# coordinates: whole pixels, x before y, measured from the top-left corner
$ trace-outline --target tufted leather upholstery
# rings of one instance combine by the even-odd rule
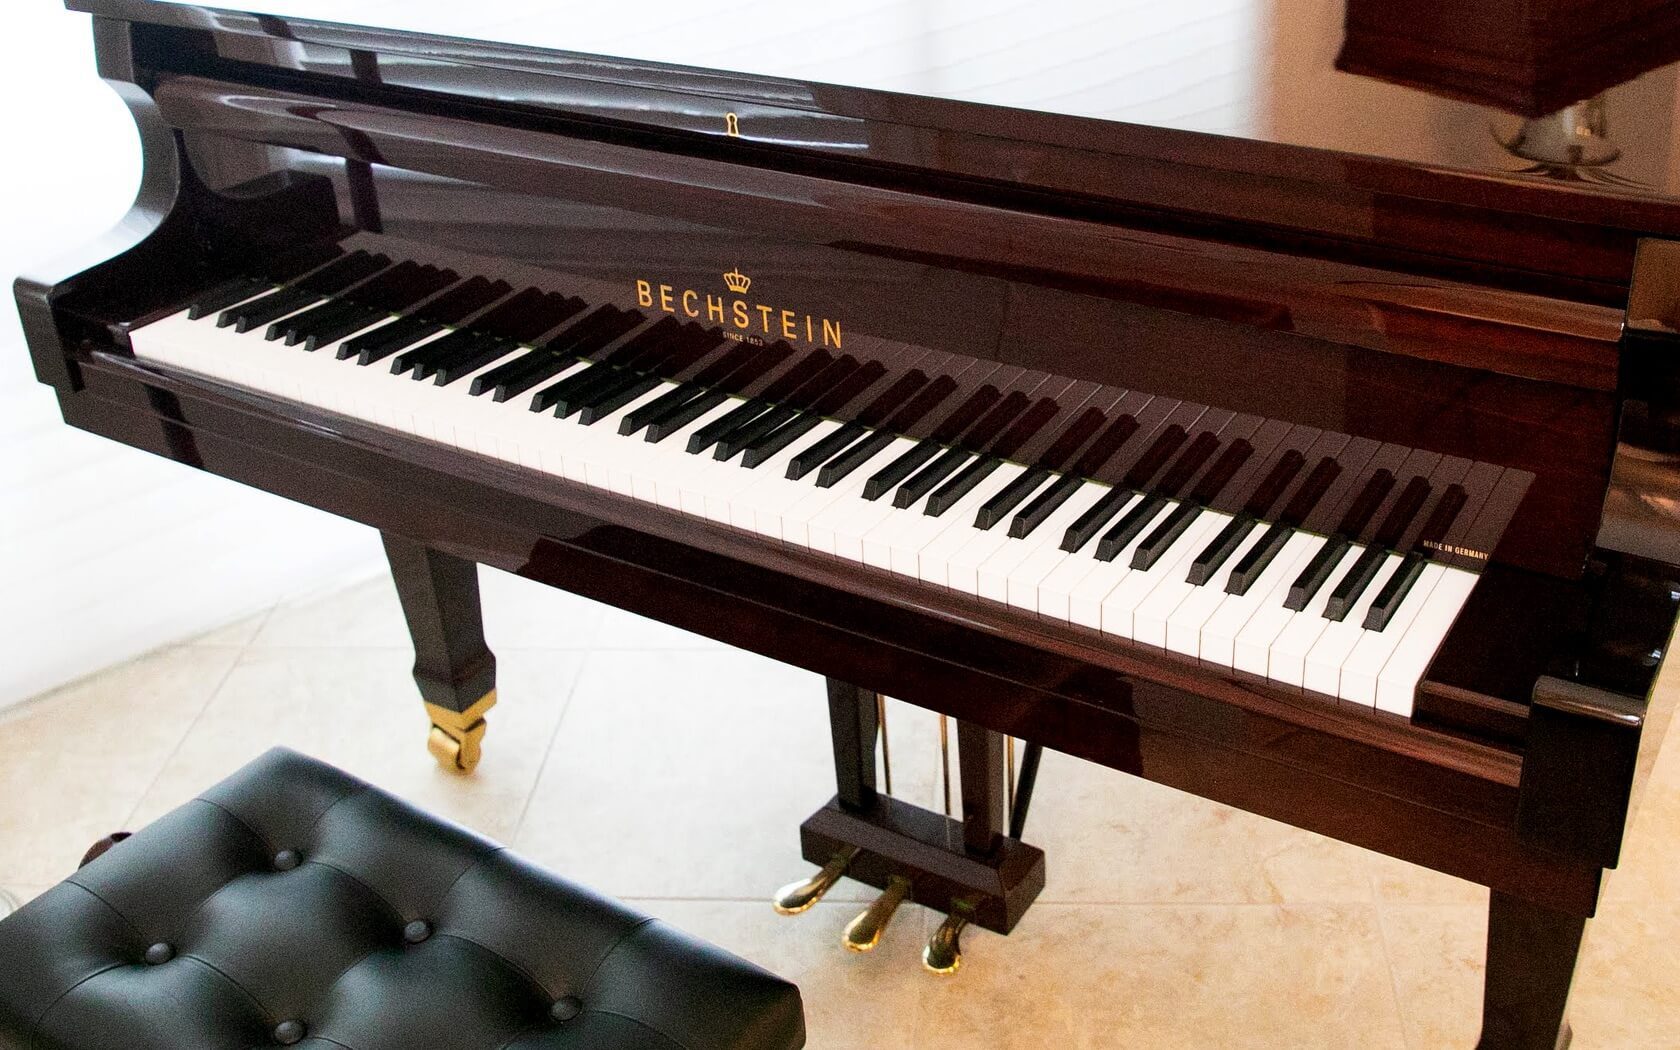
[[[200,797],[112,848],[66,881],[0,923],[0,1048],[7,1050],[213,1050],[288,1045],[304,1050],[792,1050],[805,1044],[798,989],[748,963],[534,867],[491,843],[310,758],[276,748]]]

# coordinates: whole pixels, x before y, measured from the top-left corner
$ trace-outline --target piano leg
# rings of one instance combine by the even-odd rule
[[[414,676],[431,723],[427,747],[443,769],[466,774],[477,766],[486,729],[485,713],[495,704],[495,659],[484,641],[476,564],[385,532],[382,539],[415,650]]]
[[[880,731],[880,694],[828,677],[827,689],[838,797],[842,806],[852,810],[868,810],[877,800],[876,754]]]
[[[1564,1050],[1571,1040],[1565,1014],[1570,987],[1587,919],[1557,911],[1493,890],[1490,902],[1482,1031],[1477,1050]]]

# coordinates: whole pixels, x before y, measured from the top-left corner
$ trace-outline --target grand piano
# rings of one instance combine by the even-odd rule
[[[1679,606],[1680,206],[1616,173],[1592,113],[1561,156],[1545,153],[1562,117],[1491,129],[1475,109],[1465,153],[1508,146],[1504,173],[1407,153],[1400,140],[1337,153],[1308,125],[1249,137],[778,76],[139,0],[70,0],[93,16],[99,71],[131,108],[146,161],[139,201],[107,239],[15,288],[31,355],[69,424],[380,528],[411,631],[433,755],[463,773],[476,766],[497,692],[479,618],[476,565],[492,565],[827,675],[837,788],[799,832],[817,873],[777,899],[795,912],[847,876],[884,890],[847,936],[865,950],[905,898],[950,914],[927,958],[951,970],[965,923],[1008,932],[1041,889],[1047,857],[1022,839],[1039,749],[1053,749],[1491,887],[1482,1048],[1559,1047],[1575,957],[1668,718],[1651,695]],[[876,783],[883,694],[955,718],[962,794],[957,817],[912,807]],[[1242,131],[1241,120],[1210,106],[1211,130]]]

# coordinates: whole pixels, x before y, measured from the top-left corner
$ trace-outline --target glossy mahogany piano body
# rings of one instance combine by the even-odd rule
[[[1631,380],[1621,331],[1638,245],[1680,235],[1680,209],[1666,201],[1191,134],[882,93],[131,0],[77,0],[94,14],[101,74],[125,96],[141,130],[146,182],[131,218],[81,262],[17,286],[31,353],[72,425],[340,514],[461,559],[493,565],[986,727],[1491,887],[1496,893],[1487,1046],[1527,1046],[1556,1016],[1495,992],[1517,972],[1562,996],[1574,958],[1519,968],[1536,943],[1566,943],[1591,912],[1667,714],[1648,700],[1680,594],[1660,526],[1630,553],[1599,545],[1607,500],[1649,507],[1651,481],[1611,484],[1623,419],[1663,417],[1666,383]],[[723,270],[749,271],[767,299],[843,325],[848,347],[942,349],[1498,464],[1534,475],[1495,546],[1466,556],[1488,566],[1405,718],[1207,667],[1188,659],[558,481],[345,418],[149,365],[127,354],[127,333],[252,259],[360,228],[584,276],[634,306],[637,282],[707,288]]]

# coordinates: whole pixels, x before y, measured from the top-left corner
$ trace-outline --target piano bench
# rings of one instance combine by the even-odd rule
[[[0,923],[0,1050],[210,1050],[280,1045],[317,1050],[631,1050],[795,1050],[806,1042],[798,988],[742,960],[537,868],[488,841],[322,763],[276,748],[194,800],[94,857],[79,872]]]

